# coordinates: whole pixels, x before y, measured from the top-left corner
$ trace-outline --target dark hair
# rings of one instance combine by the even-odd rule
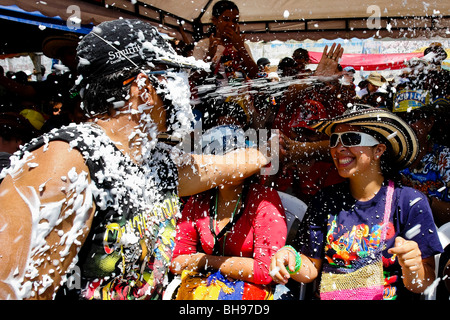
[[[307,50],[302,48],[297,48],[293,53],[292,57],[295,59],[306,59],[304,60],[308,61],[310,60],[308,51]]]
[[[135,69],[122,70],[92,81],[86,86],[82,94],[82,108],[87,118],[92,118],[97,115],[102,114],[109,114],[114,107],[114,104],[118,102],[124,102],[129,99],[128,95],[132,84],[139,73],[143,72],[142,69],[134,68]],[[150,74],[149,79],[154,88],[157,89],[158,93],[164,105],[167,115],[167,124],[168,128],[175,117],[174,116],[176,111],[173,107],[172,101],[164,94],[165,90],[158,90],[163,84],[154,76]]]
[[[376,139],[382,144],[386,145],[386,151],[381,155],[380,160],[380,165],[382,173],[384,178],[388,178],[395,181],[399,180],[399,173],[400,169],[394,160],[394,152],[391,145],[385,137],[377,132],[360,126],[361,131],[366,133],[372,136]]]
[[[19,71],[14,74],[14,80],[22,84],[26,84],[28,82],[28,78],[27,74],[23,71]]]
[[[20,114],[15,112],[6,112],[4,113],[0,113],[0,137],[7,141],[11,141],[15,139],[21,140],[23,144],[27,143],[33,138],[37,136],[38,132],[27,119]]]
[[[86,116],[89,118],[99,114],[109,113],[113,107],[114,103],[128,100],[127,96],[128,96],[132,81],[124,85],[124,81],[137,75],[141,70],[136,69],[130,70],[122,70],[103,77],[99,77],[96,79],[92,79],[80,93],[82,100],[82,108]]]
[[[218,98],[216,99],[210,99],[206,105],[205,108],[207,115],[204,119],[204,124],[206,128],[210,128],[216,125],[218,120],[222,117],[229,116],[235,119],[240,124],[242,128],[247,129],[249,120],[243,108],[238,103],[230,101],[225,101],[222,99]]]
[[[292,58],[290,57],[285,57],[280,60],[280,61],[278,65],[278,71],[281,72],[281,76],[294,76],[297,72],[298,65],[296,61]]]
[[[294,59],[290,57],[285,57],[281,59],[278,65],[278,69],[283,70],[287,68],[291,68],[296,66],[296,63]]]
[[[217,18],[218,17],[223,14],[223,12],[227,11],[228,10],[235,10],[239,12],[239,10],[237,6],[234,2],[227,0],[222,0],[215,3],[212,9],[212,16]]]
[[[386,146],[387,148],[386,152],[383,153],[380,158],[380,165],[382,174],[384,178],[384,179],[388,179],[393,181],[396,182],[400,182],[401,180],[401,172],[400,174],[401,169],[394,162],[389,150],[390,146]]]
[[[263,57],[257,60],[257,64],[258,66],[262,66],[269,65],[270,64],[270,60],[267,58]]]
[[[445,50],[441,47],[443,46],[435,45],[431,45],[424,50],[424,54],[425,56],[431,52],[435,53],[436,54],[436,58],[440,60],[444,60],[447,58],[447,54]]]

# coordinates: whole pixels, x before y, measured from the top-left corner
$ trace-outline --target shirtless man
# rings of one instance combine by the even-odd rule
[[[184,154],[158,140],[159,133],[169,133],[176,138],[189,131],[191,118],[187,74],[179,71],[193,66],[197,61],[177,56],[153,27],[141,21],[121,19],[102,23],[81,40],[77,50],[80,77],[77,82],[83,101],[83,108],[89,120],[85,123],[56,130],[34,141],[13,158],[0,189],[0,299],[53,299],[64,282],[68,271],[80,269],[81,287],[76,293],[82,299],[160,299],[164,287],[172,251],[176,217],[179,211],[178,197],[195,194],[211,188],[225,180],[242,180],[258,171],[269,162],[268,158],[256,148],[238,150],[233,167],[230,161],[217,161],[219,156],[208,156]]]

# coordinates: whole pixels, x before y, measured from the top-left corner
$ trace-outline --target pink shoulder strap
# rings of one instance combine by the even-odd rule
[[[394,185],[393,181],[389,180],[389,184],[387,188],[386,196],[385,209],[383,223],[381,238],[381,241],[384,242],[386,235],[387,231],[387,227],[389,222],[390,215],[392,207],[392,202],[394,189]]]

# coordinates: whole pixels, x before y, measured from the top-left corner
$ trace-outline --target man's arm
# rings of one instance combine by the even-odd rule
[[[51,299],[58,288],[62,279],[83,243],[91,225],[94,209],[89,186],[89,172],[80,153],[75,150],[70,150],[67,143],[57,141],[34,151],[20,167],[13,167],[11,174],[7,175],[0,186],[0,299]]]
[[[259,170],[270,162],[269,158],[256,148],[244,148],[222,155],[207,155],[185,154],[183,163],[178,166],[179,176],[179,184],[178,186],[179,196],[187,196],[196,194],[208,190],[225,182],[235,182],[242,181],[251,176],[259,172]]]

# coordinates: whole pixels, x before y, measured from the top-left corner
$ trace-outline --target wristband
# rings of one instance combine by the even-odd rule
[[[296,259],[295,270],[291,272],[289,268],[287,268],[287,271],[291,274],[295,274],[299,271],[301,267],[301,263],[302,261],[301,256],[292,246],[288,245],[282,247],[290,251],[295,255]]]

